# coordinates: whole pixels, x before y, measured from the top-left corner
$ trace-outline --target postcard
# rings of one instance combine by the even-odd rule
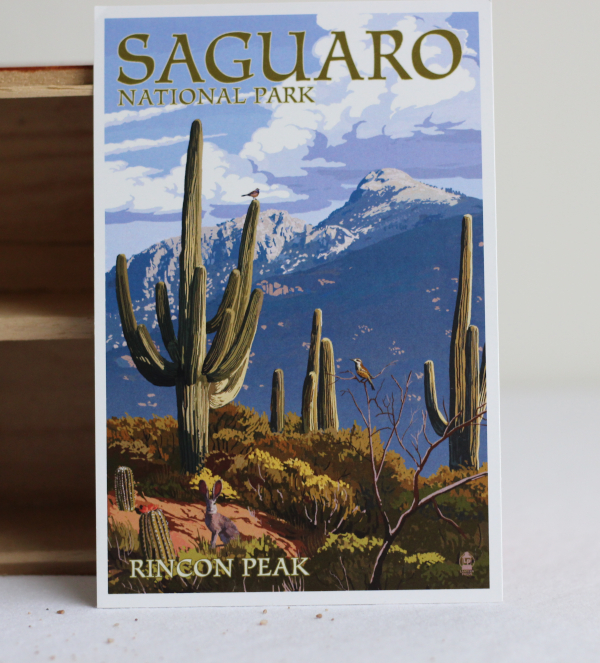
[[[502,599],[498,345],[491,16],[488,0],[445,0],[438,2],[317,2],[97,8],[95,56],[95,225],[98,603],[100,607],[455,602],[498,601]]]

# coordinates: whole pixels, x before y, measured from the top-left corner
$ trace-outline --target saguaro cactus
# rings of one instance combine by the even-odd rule
[[[302,398],[302,412],[303,432],[308,433],[317,429],[318,422],[317,403],[317,394],[319,375],[319,359],[321,335],[322,323],[322,310],[316,309],[313,316],[310,347],[308,360],[306,377],[303,385]]]
[[[338,430],[339,424],[337,409],[335,369],[335,360],[332,342],[327,338],[323,338],[321,342],[319,382],[317,403],[318,407],[318,425],[321,430]]]
[[[450,380],[450,405],[448,414],[453,428],[472,419],[479,414],[483,415],[486,401],[486,382],[485,347],[479,368],[479,331],[476,326],[470,325],[472,293],[472,257],[473,251],[471,215],[465,215],[462,224],[460,264],[456,303],[452,330],[449,374]],[[449,439],[450,458],[449,463],[451,470],[463,467],[479,469],[480,426],[477,419],[473,424],[456,431]],[[443,435],[449,423],[438,407],[435,380],[434,363],[428,360],[424,366],[424,386],[427,411],[433,428],[438,435]]]
[[[203,465],[208,449],[208,430],[209,408],[218,408],[232,401],[238,394],[243,384],[263,299],[263,292],[258,288],[251,293],[253,262],[260,207],[257,200],[252,201],[248,210],[242,235],[237,268],[231,272],[221,303],[214,318],[206,321],[206,270],[202,263],[201,248],[202,128],[199,120],[192,123],[187,155],[182,222],[180,270],[178,335],[174,332],[167,288],[164,282],[157,283],[155,291],[157,317],[164,345],[171,359],[163,358],[154,344],[146,327],[136,322],[129,289],[126,256],[118,255],[116,290],[123,333],[133,360],[140,373],[155,386],[176,387],[179,444],[183,472],[194,473]],[[207,334],[217,332],[207,353]]]
[[[161,509],[153,509],[141,514],[140,517],[139,529],[143,555],[146,560],[160,560],[167,564],[170,559],[176,559],[176,554],[169,531],[169,527],[163,512]]]
[[[280,369],[276,369],[273,374],[272,384],[271,405],[271,410],[270,427],[273,432],[277,433],[281,433],[284,427],[285,409],[284,372]]]
[[[115,494],[119,510],[124,511],[134,511],[135,507],[135,500],[134,477],[131,468],[125,466],[117,467],[114,479]]]

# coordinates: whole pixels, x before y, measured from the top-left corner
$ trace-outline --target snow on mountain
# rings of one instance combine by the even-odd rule
[[[422,223],[460,214],[481,211],[481,201],[419,182],[400,170],[387,168],[368,173],[344,205],[314,227],[284,211],[270,209],[260,212],[254,268],[254,281],[268,294],[279,293],[279,289],[267,280],[271,277],[308,270],[326,261],[335,260],[349,251],[356,251],[408,230]],[[169,292],[171,305],[176,307],[174,293],[178,293],[181,241],[178,237],[164,240],[129,259],[129,280],[138,322],[146,324],[151,331],[157,330],[153,287],[159,281],[165,281]],[[245,216],[241,216],[212,227],[202,228],[202,256],[208,272],[207,300],[215,299],[224,289],[231,271],[236,265]],[[123,346],[123,341],[114,293],[115,273],[114,267],[107,275],[107,350]]]

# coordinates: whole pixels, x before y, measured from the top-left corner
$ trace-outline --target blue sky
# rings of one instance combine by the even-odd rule
[[[372,170],[387,167],[400,168],[419,180],[481,197],[481,159],[478,14],[360,14],[327,7],[322,14],[295,16],[155,18],[106,20],[105,101],[105,189],[107,269],[112,266],[117,253],[133,254],[166,237],[178,235],[188,134],[191,121],[200,117],[204,128],[203,199],[204,223],[211,225],[242,214],[247,205],[241,195],[260,186],[262,209],[284,209],[306,222],[317,223],[346,201],[361,179]],[[232,60],[252,58],[252,79],[226,86],[233,97],[232,87],[241,87],[241,97],[249,95],[245,105],[118,106],[118,67],[122,65],[130,76],[142,76],[143,65],[123,62],[117,57],[117,45],[127,34],[150,33],[147,50],[138,42],[130,42],[130,50],[154,56],[157,68],[150,79],[135,88],[217,88],[217,95],[223,85],[209,78],[204,61],[205,48],[217,35],[234,31],[252,33],[247,50],[239,39],[223,39],[217,48],[217,63],[228,75],[238,75],[242,66]],[[292,70],[297,46],[288,31],[306,31],[305,71],[311,79],[319,72],[333,41],[331,30],[344,30],[355,62],[364,80],[352,81],[344,63],[333,63],[330,68],[331,81],[296,82],[293,77],[277,86],[313,86],[316,104],[253,104],[253,87],[274,87],[261,73],[262,41],[257,32],[273,32],[272,60],[281,73]],[[458,68],[449,77],[433,81],[420,78],[412,68],[411,49],[418,36],[433,29],[452,30],[462,42],[463,58]],[[401,30],[404,40],[397,57],[412,79],[401,81],[385,59],[383,69],[387,81],[367,81],[373,70],[372,41],[366,30]],[[178,64],[171,68],[172,85],[155,85],[173,47],[175,33],[187,33],[195,62],[205,83],[192,83],[186,66]],[[429,36],[422,49],[424,63],[431,71],[446,72],[451,62],[450,48],[442,37]],[[385,36],[383,52],[391,51],[391,41]]]

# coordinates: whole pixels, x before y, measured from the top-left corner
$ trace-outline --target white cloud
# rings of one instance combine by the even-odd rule
[[[252,162],[262,171],[275,174],[277,178],[305,176],[310,167],[340,167],[346,164],[308,156],[318,133],[325,133],[329,145],[339,145],[355,125],[358,138],[368,138],[384,133],[392,138],[411,136],[417,131],[433,134],[441,132],[435,127],[419,127],[431,115],[431,123],[457,122],[463,129],[478,129],[480,118],[478,65],[472,58],[465,58],[451,76],[437,80],[425,80],[414,71],[411,55],[413,45],[421,35],[433,29],[445,28],[449,14],[423,14],[424,21],[409,15],[340,13],[338,7],[332,5],[318,15],[317,22],[325,30],[345,30],[356,67],[365,79],[350,81],[346,65],[337,61],[330,65],[328,82],[310,81],[316,103],[264,105],[271,113],[267,126],[256,129],[237,156],[207,141],[204,146],[203,177],[203,202],[208,224],[215,222],[210,215],[213,206],[243,202],[241,196],[257,187],[261,188],[261,200],[273,203],[303,199],[308,196],[295,194],[284,185],[268,185],[268,175],[253,171]],[[183,153],[180,163],[168,173],[144,166],[130,166],[124,161],[106,161],[106,191],[107,209],[162,213],[178,212],[182,207],[185,158]],[[367,80],[373,74],[373,49],[371,36],[365,30],[401,30],[404,41],[396,56],[412,80],[400,80],[388,60],[382,58],[382,72],[389,79],[380,81]],[[430,37],[422,46],[422,59],[427,68],[436,72],[447,72],[451,60],[450,49],[441,38]],[[105,115],[106,127],[149,119],[161,114],[182,110],[186,105],[147,108],[139,111],[125,110]],[[106,145],[108,155],[184,142],[188,137],[175,136],[156,139],[142,138]],[[318,40],[312,50],[322,66],[333,42],[333,36],[329,35]],[[454,30],[461,41],[466,54],[467,30]],[[392,51],[392,39],[383,37],[383,53]],[[308,73],[314,78],[317,72]]]
[[[126,140],[119,143],[109,143],[105,145],[105,155],[118,154],[131,151],[136,151],[159,147],[168,146],[190,140],[189,136],[184,136],[164,137],[157,140],[142,138],[130,140]]]
[[[162,114],[168,113],[187,108],[187,105],[169,105],[162,107],[154,107],[146,108],[140,111],[126,110],[105,114],[104,117],[106,127],[119,125],[131,122],[147,120]]]
[[[328,74],[332,80],[327,82],[311,81],[317,103],[299,105],[273,104],[269,126],[257,129],[241,151],[241,156],[253,160],[260,169],[275,173],[279,176],[298,176],[306,174],[306,158],[318,132],[326,134],[329,145],[339,145],[358,122],[357,137],[367,138],[385,133],[392,138],[411,136],[422,129],[418,126],[433,113],[432,122],[461,122],[461,128],[479,128],[480,117],[478,91],[479,69],[472,59],[464,59],[457,69],[447,78],[431,80],[419,76],[413,68],[411,55],[414,44],[421,35],[434,29],[449,27],[445,22],[449,14],[422,14],[425,20],[419,21],[413,16],[402,16],[393,23],[391,15],[341,15],[338,9],[332,6],[318,15],[318,23],[324,29],[345,31],[354,62],[364,80],[351,81],[344,62],[332,62]],[[380,81],[367,80],[373,74],[373,49],[371,36],[365,30],[401,30],[403,42],[396,56],[412,80],[401,80],[386,59],[382,59],[382,73],[389,79]],[[439,37],[430,37],[421,46],[422,61],[432,72],[441,73],[447,71],[451,63],[450,47]],[[335,37],[329,35],[318,40],[312,50],[323,65]],[[383,53],[392,51],[392,38],[383,37]],[[466,30],[454,30],[466,49]],[[428,133],[438,133],[433,126]],[[342,51],[337,46],[336,56]]]
[[[159,170],[143,166],[130,166],[124,161],[105,161],[105,189],[106,211],[111,212],[126,210],[133,212],[160,214],[178,212],[182,207],[186,156],[184,152],[178,165],[165,174]],[[266,175],[253,173],[251,164],[248,160],[236,155],[229,154],[211,142],[205,142],[203,154],[203,204],[206,215],[205,221],[209,224],[218,221],[209,215],[215,205],[238,203],[243,202],[242,196],[258,186],[261,190],[261,200],[274,203],[284,200],[289,201],[298,200],[305,197],[296,195],[288,188],[278,184],[268,185]]]

